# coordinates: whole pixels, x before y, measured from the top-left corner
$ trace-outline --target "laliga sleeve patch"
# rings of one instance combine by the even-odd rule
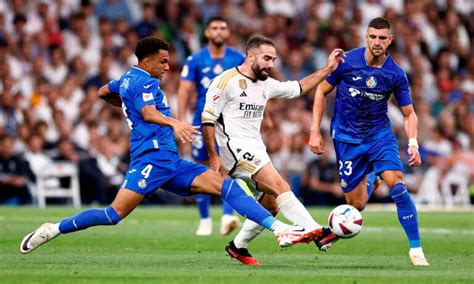
[[[143,98],[143,100],[144,102],[153,100],[153,94],[152,92],[148,93],[143,92],[142,94]]]

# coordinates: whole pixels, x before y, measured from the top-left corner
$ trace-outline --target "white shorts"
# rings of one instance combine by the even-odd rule
[[[220,156],[224,164],[224,168],[228,171],[231,177],[243,180],[248,184],[252,192],[252,195],[258,199],[260,193],[257,189],[255,183],[252,179],[252,176],[262,168],[271,162],[270,158],[266,151],[266,147],[263,145],[256,145],[252,146],[248,145],[242,145],[242,143],[231,143],[233,142],[220,146]]]

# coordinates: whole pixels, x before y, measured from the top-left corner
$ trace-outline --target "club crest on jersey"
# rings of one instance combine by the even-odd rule
[[[142,179],[138,181],[138,186],[142,189],[144,189],[147,185],[147,183],[145,179]]]
[[[223,72],[223,69],[221,65],[219,64],[218,64],[213,68],[213,72],[216,74],[219,74]]]
[[[371,76],[367,79],[366,83],[367,87],[372,88],[376,87],[377,83],[376,79],[374,78],[376,77]]]
[[[246,80],[244,79],[240,79],[239,82],[239,86],[242,90],[246,90],[247,86]]]

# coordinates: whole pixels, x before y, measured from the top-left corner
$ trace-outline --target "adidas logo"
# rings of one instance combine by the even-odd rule
[[[247,95],[245,91],[243,91],[240,95],[240,97],[247,97]]]

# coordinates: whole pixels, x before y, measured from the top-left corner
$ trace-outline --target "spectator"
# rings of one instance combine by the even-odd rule
[[[56,86],[61,85],[65,80],[68,73],[68,69],[65,63],[64,58],[64,53],[60,46],[51,46],[50,48],[51,60],[49,64],[45,67],[44,72],[44,77],[48,80],[51,85]]]
[[[35,177],[28,164],[22,157],[13,154],[13,143],[14,141],[12,137],[4,135],[0,135],[0,203],[10,203],[27,204],[31,203],[31,197],[27,183],[35,181]]]

